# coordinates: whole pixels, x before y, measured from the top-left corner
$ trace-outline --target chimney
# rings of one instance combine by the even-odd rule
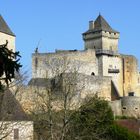
[[[94,28],[94,21],[89,21],[89,30],[95,29]]]

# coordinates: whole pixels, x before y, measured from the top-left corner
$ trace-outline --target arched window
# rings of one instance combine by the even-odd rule
[[[126,110],[126,107],[123,107],[123,110]]]
[[[93,72],[90,74],[93,76],[96,74]]]

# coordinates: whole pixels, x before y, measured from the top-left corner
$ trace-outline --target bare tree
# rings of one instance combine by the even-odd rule
[[[71,116],[74,110],[78,108],[80,103],[80,94],[82,91],[84,87],[84,85],[78,85],[78,75],[79,77],[78,71],[78,67],[71,67],[72,62],[65,57],[64,56],[61,60],[57,60],[57,65],[54,66],[51,62],[48,64],[51,70],[52,74],[52,78],[46,78],[44,82],[46,82],[46,86],[44,88],[44,92],[42,92],[36,82],[32,85],[37,85],[36,91],[35,91],[38,96],[38,99],[36,99],[36,105],[37,105],[35,109],[39,111],[34,111],[33,110],[32,115],[37,117],[39,120],[38,116],[39,112],[41,117],[45,114],[46,127],[46,131],[47,135],[42,139],[48,139],[55,140],[60,139],[58,140],[63,140],[68,136],[66,136],[68,129],[68,125],[70,121]],[[38,127],[37,131],[39,132],[38,128],[39,129],[42,129]],[[44,123],[44,120],[40,120],[40,122],[43,121]],[[48,135],[47,131],[48,132],[50,133]],[[54,60],[53,63],[55,63]]]
[[[15,127],[19,129],[22,127],[22,128],[26,127],[28,119],[28,118],[24,111],[19,102],[19,100],[17,100],[17,96],[21,95],[20,94],[20,91],[24,85],[24,83],[26,79],[27,76],[26,72],[22,74],[17,73],[16,72],[15,77],[8,85],[10,86],[4,88],[2,92],[0,92],[0,139],[3,139],[9,137],[13,131]]]

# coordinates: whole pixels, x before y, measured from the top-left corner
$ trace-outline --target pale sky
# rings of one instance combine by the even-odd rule
[[[82,39],[82,33],[88,29],[88,22],[91,20],[95,20],[99,13],[108,21],[112,28],[120,32],[119,49],[119,53],[130,54],[134,55],[140,60],[140,0],[4,0],[0,2],[0,13],[16,36],[16,50],[19,51],[22,57],[21,62],[25,70],[31,70],[31,56],[39,42],[39,52],[53,52],[57,49],[75,49],[80,50],[84,49],[84,43]]]

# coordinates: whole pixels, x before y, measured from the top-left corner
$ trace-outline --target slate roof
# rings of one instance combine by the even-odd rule
[[[11,92],[10,90],[6,90],[3,95],[0,91],[0,121],[18,121],[20,120],[24,121],[29,120],[29,119],[27,115],[24,111],[22,107],[19,102]]]
[[[10,35],[15,36],[15,35],[11,30],[1,15],[0,16],[0,32]]]
[[[106,31],[115,33],[119,33],[119,32],[113,29],[112,28],[104,18],[100,15],[99,15],[95,21],[94,24],[94,29],[90,29],[84,33],[83,34],[91,33],[92,31],[92,33],[95,32],[102,31]]]

